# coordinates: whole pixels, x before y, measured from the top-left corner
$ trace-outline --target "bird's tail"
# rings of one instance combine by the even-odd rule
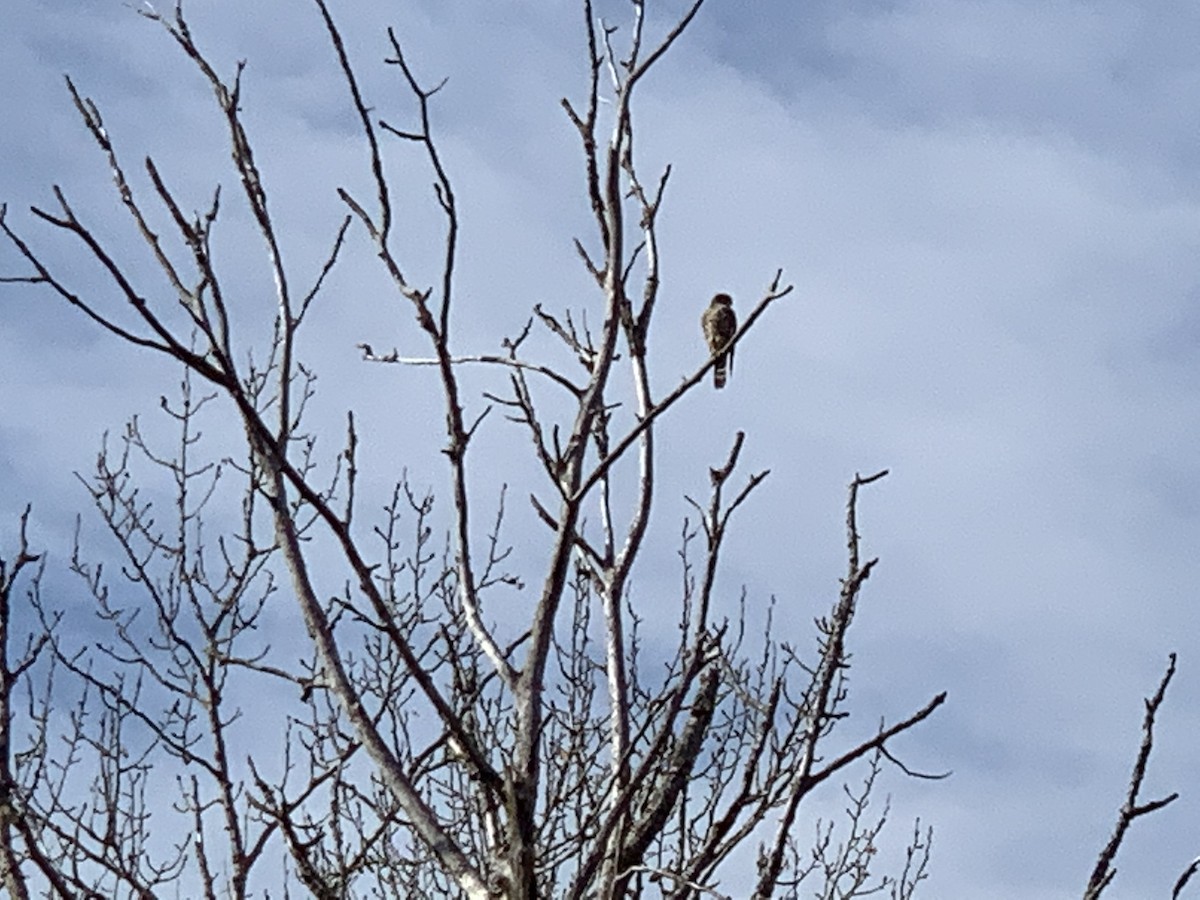
[[[714,385],[715,389],[722,389],[725,385],[727,378],[727,360],[728,358],[726,354],[722,354],[717,360],[713,369]]]

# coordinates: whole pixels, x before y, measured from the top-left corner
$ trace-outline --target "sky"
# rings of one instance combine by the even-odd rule
[[[671,541],[738,429],[746,430],[745,471],[773,471],[731,534],[722,587],[760,605],[776,596],[781,630],[811,643],[811,619],[828,609],[844,567],[844,489],[856,472],[891,472],[861,498],[865,551],[879,557],[853,635],[853,730],[904,717],[944,689],[949,703],[896,746],[910,767],[954,774],[937,783],[887,776],[897,845],[915,815],[936,830],[927,898],[1078,898],[1122,802],[1147,697],[1174,651],[1180,666],[1161,712],[1145,797],[1180,791],[1177,803],[1133,826],[1108,898],[1163,896],[1200,849],[1200,634],[1195,591],[1200,579],[1200,361],[1200,10],[1193,3],[1031,0],[761,0],[753,5],[709,0],[690,30],[640,88],[636,140],[643,173],[673,168],[661,222],[664,285],[651,342],[656,390],[665,392],[704,358],[697,317],[714,291],[727,290],[746,311],[780,267],[795,288],[742,343],[728,389],[693,393],[660,428],[664,465],[648,554],[633,590],[679,583]],[[463,243],[455,337],[460,352],[491,352],[522,327],[534,302],[555,310],[594,299],[570,238],[591,239],[578,141],[558,102],[585,96],[583,18],[568,0],[333,2],[372,105],[389,121],[411,124],[412,106],[382,60],[392,24],[427,84],[445,79],[434,120],[462,207]],[[150,153],[195,208],[229,172],[222,131],[206,88],[164,34],[117,0],[6,0],[0,31],[0,197],[15,225],[79,284],[96,285],[77,252],[26,214],[59,184],[142,274],[151,272],[119,215],[104,164],[73,111],[62,74],[95,100],[128,162]],[[126,350],[44,292],[0,283],[0,536],[10,548],[20,508],[34,503],[33,535],[61,564],[86,494],[72,473],[90,469],[103,433],[154,407],[179,378],[173,367]],[[366,159],[315,10],[305,3],[193,0],[186,8],[195,36],[225,70],[247,58],[243,107],[298,272],[313,275],[342,215],[334,187],[367,192]],[[367,367],[354,345],[421,350],[410,314],[395,304],[360,243],[339,272],[307,356],[322,377],[314,415],[336,422],[348,403],[361,411],[367,456],[384,483],[400,464],[436,490],[445,483],[436,440],[442,420],[428,373]],[[435,277],[437,239],[428,175],[407,147],[389,147],[387,161],[403,204],[399,220],[416,281]],[[477,474],[479,490],[531,478],[524,435],[492,416]],[[229,272],[243,272],[248,311],[270,287],[234,216],[222,255]],[[682,7],[673,0],[650,4],[653,35]],[[24,272],[10,246],[0,246],[0,275]],[[599,5],[615,24],[627,22],[625,3]],[[470,376],[474,410],[487,380]]]

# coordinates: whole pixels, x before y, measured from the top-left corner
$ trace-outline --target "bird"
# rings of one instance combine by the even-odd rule
[[[710,351],[717,359],[713,369],[714,387],[719,390],[725,386],[728,374],[732,371],[734,351],[732,347],[724,349],[737,331],[737,318],[732,306],[732,297],[726,293],[717,293],[702,315],[701,322],[705,338]]]

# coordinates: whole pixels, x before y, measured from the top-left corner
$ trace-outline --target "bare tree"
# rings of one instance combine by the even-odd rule
[[[931,833],[916,826],[899,876],[874,872],[883,821],[867,809],[891,742],[943,704],[945,693],[863,741],[838,742],[848,700],[848,636],[875,559],[863,557],[857,517],[859,491],[887,473],[854,478],[846,511],[848,569],[810,647],[770,626],[756,638],[718,612],[716,578],[727,529],[768,473],[738,474],[743,433],[709,474],[711,491],[682,529],[682,579],[674,633],[643,635],[629,579],[645,545],[661,458],[654,427],[791,289],[777,271],[727,343],[659,398],[651,388],[649,347],[660,282],[658,216],[671,171],[646,181],[635,162],[634,93],[701,10],[696,0],[658,42],[649,40],[641,0],[623,31],[597,20],[589,0],[583,2],[589,87],[582,102],[562,105],[580,140],[595,235],[573,242],[597,292],[562,313],[536,306],[526,327],[494,353],[459,354],[450,332],[459,247],[457,197],[430,124],[435,88],[424,87],[391,30],[388,62],[416,102],[416,125],[400,127],[375,117],[326,1],[315,0],[360,124],[374,188],[369,198],[338,189],[347,210],[316,278],[304,286],[286,262],[287,227],[273,214],[241,103],[243,66],[224,78],[195,41],[181,10],[149,13],[208,82],[227,129],[241,199],[257,230],[275,289],[271,344],[250,355],[241,325],[250,316],[223,272],[213,240],[226,206],[219,187],[205,210],[191,214],[153,158],[144,161],[151,192],[137,190],[97,105],[68,80],[68,91],[168,289],[149,291],[56,186],[54,209],[32,208],[37,221],[74,238],[124,300],[113,308],[89,285],[73,285],[2,212],[0,227],[31,269],[6,279],[48,289],[126,345],[174,359],[184,370],[179,392],[161,405],[177,436],[165,450],[137,419],[103,449],[85,484],[122,557],[116,578],[77,547],[71,565],[91,595],[101,638],[66,629],[35,576],[26,595],[37,622],[18,661],[3,660],[0,856],[12,895],[247,897],[275,884],[316,897],[441,897],[800,896],[802,882],[822,897],[912,896],[926,873]],[[343,447],[335,457],[322,456],[304,413],[315,384],[298,351],[297,337],[352,233],[364,234],[399,300],[413,311],[430,355],[415,359],[361,345],[366,362],[435,366],[443,390],[450,532],[442,546],[434,501],[399,472],[380,518],[361,511],[357,420],[348,411]],[[503,504],[488,529],[477,528],[481,501],[467,489],[472,442],[493,407],[527,434],[544,478],[528,495],[546,537],[543,571],[512,571]],[[445,230],[440,276],[430,287],[411,280],[381,146],[388,139],[411,145],[428,162]],[[804,804],[821,786],[839,784],[856,762],[867,768],[839,831],[825,822],[808,842]],[[470,363],[497,375],[484,415],[469,417],[459,374]],[[203,439],[204,423],[234,415],[246,440],[239,452],[222,453]],[[577,364],[569,370],[527,355],[535,329],[564,346]],[[274,631],[273,610],[299,609],[305,634],[301,653]],[[3,585],[6,625],[15,577],[35,560],[23,538]],[[166,498],[142,487],[154,472],[171,486]],[[537,595],[520,608],[510,600],[528,581]],[[628,367],[629,396],[612,376],[617,365]],[[164,210],[174,230],[161,235],[151,223]],[[18,686],[26,692],[21,715],[12,705]],[[246,720],[281,723],[265,734]]]

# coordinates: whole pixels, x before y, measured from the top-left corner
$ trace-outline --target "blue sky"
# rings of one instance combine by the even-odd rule
[[[670,548],[687,507],[739,428],[747,430],[746,469],[771,467],[770,487],[748,504],[730,548],[724,586],[760,602],[775,593],[798,643],[830,600],[844,565],[840,523],[845,485],[856,471],[893,470],[864,497],[861,519],[869,552],[883,559],[868,585],[855,643],[856,729],[908,713],[945,688],[950,703],[901,746],[907,763],[956,774],[937,784],[889,778],[897,842],[914,814],[936,828],[930,898],[1077,898],[1116,813],[1139,736],[1142,703],[1173,650],[1181,661],[1163,713],[1147,793],[1183,792],[1176,805],[1135,825],[1108,897],[1162,896],[1200,847],[1199,639],[1196,594],[1200,576],[1200,368],[1194,354],[1200,327],[1200,9],[1189,3],[965,1],[708,3],[694,27],[643,87],[637,141],[643,171],[674,165],[662,226],[665,284],[651,345],[660,392],[702,358],[697,316],[714,289],[730,290],[744,310],[781,266],[797,288],[742,345],[728,391],[693,395],[662,428],[669,457],[654,519],[658,561],[643,562],[639,585],[677,584]],[[393,24],[428,83],[449,76],[435,115],[465,216],[457,349],[489,352],[523,324],[533,302],[559,309],[590,293],[569,238],[590,235],[576,138],[557,101],[584,91],[582,16],[572,3],[529,0],[358,3],[334,5],[374,106],[400,124],[412,110],[383,65],[385,25]],[[222,133],[205,89],[165,36],[119,1],[8,0],[0,29],[0,194],[15,221],[74,276],[77,256],[24,214],[57,183],[122,246],[132,246],[101,160],[73,113],[61,74],[97,100],[128,162],[151,152],[195,207],[228,171]],[[0,535],[11,535],[22,504],[35,502],[36,538],[62,561],[74,514],[87,500],[70,473],[89,469],[102,432],[155,405],[178,377],[169,366],[128,353],[45,294],[0,285]],[[187,7],[196,37],[225,68],[246,57],[246,116],[298,270],[312,273],[342,214],[333,187],[365,188],[364,157],[313,8],[277,0],[248,4],[196,0]],[[399,460],[436,489],[444,476],[431,435],[442,426],[425,374],[364,367],[354,344],[420,349],[410,315],[394,306],[361,248],[342,270],[308,356],[322,376],[317,416],[356,404],[381,467]],[[388,150],[416,270],[432,273],[428,177],[403,147]],[[479,484],[529,478],[524,441],[495,417]],[[250,308],[262,267],[230,237],[226,265],[244,269]],[[0,272],[21,271],[5,245]],[[656,4],[656,26],[681,4]]]

